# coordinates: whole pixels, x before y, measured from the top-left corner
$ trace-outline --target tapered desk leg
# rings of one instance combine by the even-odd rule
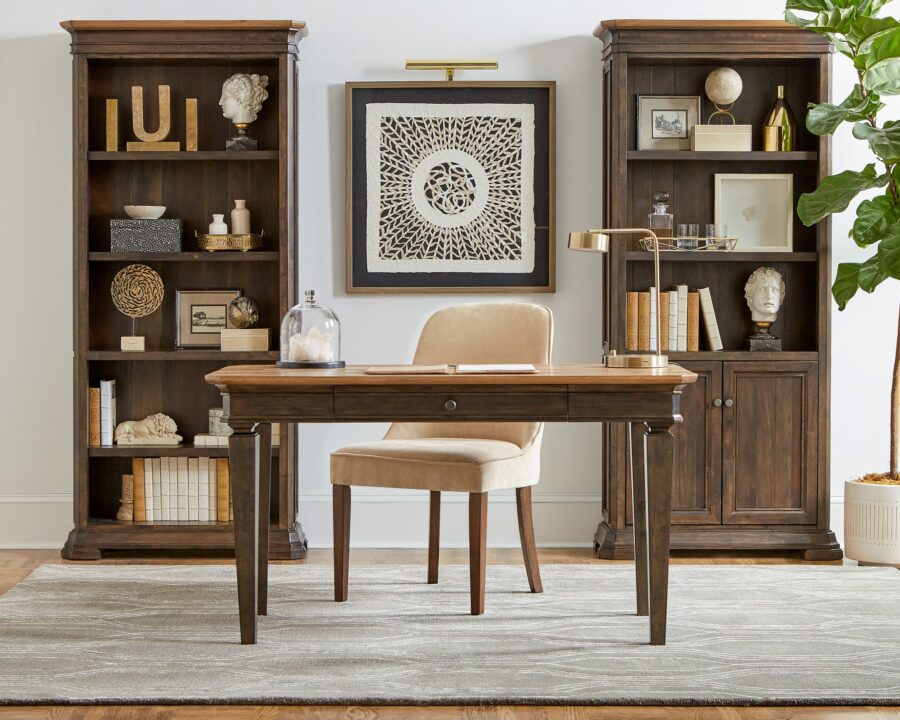
[[[628,423],[628,434],[627,438],[631,480],[636,586],[637,616],[648,616],[649,611],[647,521],[646,489],[646,436],[647,426],[643,423]]]
[[[258,582],[257,615],[267,615],[268,560],[269,554],[269,525],[271,481],[271,424],[263,423],[257,427],[259,438],[259,467],[258,518]]]
[[[255,644],[257,639],[258,579],[258,508],[259,438],[251,423],[236,426],[232,425],[234,431],[229,440],[229,453],[234,515],[235,557],[237,575],[241,644]]]
[[[646,437],[647,519],[648,539],[650,639],[651,645],[665,645],[666,639],[667,597],[669,561],[671,514],[671,492],[674,470],[674,438],[668,425],[650,423]]]

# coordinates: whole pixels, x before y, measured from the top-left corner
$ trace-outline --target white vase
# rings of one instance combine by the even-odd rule
[[[224,220],[224,214],[213,214],[213,222],[210,223],[208,233],[211,235],[223,235],[228,234],[228,227]]]
[[[242,199],[235,199],[235,207],[231,212],[231,225],[233,234],[248,234],[251,232],[250,227],[250,212],[246,205],[246,200]]]
[[[845,481],[844,513],[845,545],[845,556],[861,562],[895,565],[900,565],[900,485],[880,485]]]

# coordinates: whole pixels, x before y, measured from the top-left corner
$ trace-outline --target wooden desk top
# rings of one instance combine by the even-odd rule
[[[245,365],[229,366],[206,375],[206,381],[223,389],[238,389],[242,386],[274,389],[288,387],[362,386],[483,385],[558,385],[677,386],[695,382],[698,375],[672,363],[665,369],[623,369],[607,368],[598,364],[536,365],[539,372],[526,374],[401,374],[395,375],[365,374],[364,370],[372,365],[349,366],[341,369],[284,369],[269,365]]]

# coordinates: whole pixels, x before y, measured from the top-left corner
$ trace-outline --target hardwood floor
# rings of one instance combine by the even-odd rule
[[[437,720],[845,720],[900,720],[900,707],[647,707],[487,706],[385,707],[341,706],[179,706],[63,706],[0,707],[0,720],[377,720],[410,720],[422,718]],[[55,550],[0,550],[0,594],[4,593],[42,564],[64,562]],[[780,557],[751,553],[681,553],[671,559],[674,564],[792,564],[805,562],[795,557]],[[427,550],[351,550],[351,565],[392,564],[427,564]],[[96,562],[111,564],[230,563],[234,560],[226,556],[199,559],[168,554],[160,555],[110,557]],[[548,549],[538,551],[541,564],[628,562],[597,560],[589,549]],[[519,549],[488,550],[488,564],[522,563],[522,555]],[[468,564],[467,549],[441,549],[441,564]],[[331,550],[311,550],[307,559],[293,562],[300,564],[331,564]]]

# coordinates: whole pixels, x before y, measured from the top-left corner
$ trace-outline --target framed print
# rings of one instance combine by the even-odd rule
[[[347,292],[352,293],[472,292],[554,292],[555,286],[555,82],[460,82],[347,83],[346,87],[347,229]]]
[[[718,174],[714,176],[715,188],[715,223],[727,225],[728,236],[737,238],[736,252],[746,251],[791,252],[793,248],[793,225],[794,221],[793,174]]]
[[[180,290],[176,290],[176,346],[181,349],[190,348],[219,348],[221,344],[221,330],[234,327],[227,311],[229,303],[241,294],[240,289],[214,290]]]
[[[701,97],[694,96],[637,95],[637,150],[690,150],[690,128],[700,122]]]

